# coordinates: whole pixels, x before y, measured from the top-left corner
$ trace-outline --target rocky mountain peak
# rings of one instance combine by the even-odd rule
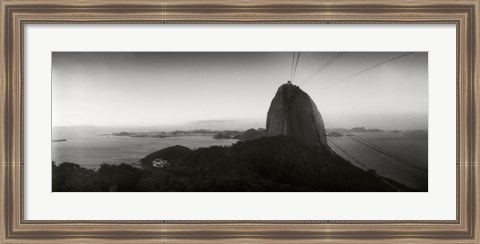
[[[294,85],[289,82],[280,86],[277,91],[271,103],[267,116],[267,136],[286,135],[294,138],[309,146],[313,146],[323,150],[331,151],[327,143],[326,134],[322,117],[315,104],[308,94],[303,91],[298,86]]]

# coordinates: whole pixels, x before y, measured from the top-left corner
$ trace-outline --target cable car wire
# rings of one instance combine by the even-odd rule
[[[372,150],[387,156],[388,157],[395,160],[396,161],[415,169],[423,172],[427,172],[427,170],[417,166],[413,163],[401,157],[382,148],[378,146],[368,142],[361,138],[355,135],[346,135],[345,133],[335,129],[325,123],[325,125],[326,125],[331,128],[331,130],[335,131],[367,147]]]
[[[354,77],[370,70],[387,63],[401,58],[414,53],[415,52],[410,52],[401,55],[382,62],[374,65],[362,70],[343,79],[331,84],[327,86],[322,89],[324,91],[337,85],[342,82],[346,81],[353,78]]]
[[[290,81],[292,80],[293,71],[295,56],[296,56],[296,52],[293,52],[293,54],[291,66]]]
[[[374,170],[369,168],[360,162],[359,160],[352,156],[352,155],[342,148],[332,140],[329,138],[327,138],[328,141],[337,148],[344,153],[362,167],[366,172],[371,174],[389,186],[396,190],[396,191],[401,192],[401,190],[391,184],[382,177],[377,174]]]
[[[295,66],[293,73],[293,75],[291,79],[292,83],[294,81],[295,75],[297,70],[300,57],[301,53],[299,51],[297,57],[297,58]]]
[[[304,85],[314,77],[324,70],[339,59],[346,53],[344,52],[340,52],[332,58],[323,66],[319,69],[313,74],[308,78],[300,83],[299,82],[300,87],[302,85]]]

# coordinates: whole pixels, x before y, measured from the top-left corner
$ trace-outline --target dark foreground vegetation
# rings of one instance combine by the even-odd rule
[[[366,172],[356,167],[337,155],[307,147],[288,137],[282,136],[266,137],[249,141],[239,142],[229,147],[216,146],[191,150],[182,146],[169,147],[153,153],[142,159],[140,168],[126,164],[114,165],[102,164],[98,170],[87,169],[73,163],[66,162],[59,165],[53,164],[53,192],[82,192],[101,191],[140,192],[144,191],[201,192],[294,192],[299,191],[322,192],[335,192],[356,191],[360,192],[387,191],[397,191],[391,185],[404,191],[412,191],[403,185],[388,179],[381,180],[371,172]],[[168,164],[164,167],[153,167],[152,162],[156,159],[168,160]]]

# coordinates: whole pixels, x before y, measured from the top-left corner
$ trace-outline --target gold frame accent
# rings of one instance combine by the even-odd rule
[[[480,103],[479,88],[480,0],[427,0],[411,1],[393,0],[389,1],[373,0],[300,0],[296,1],[252,0],[159,0],[126,1],[122,0],[86,0],[82,1],[66,0],[0,0],[0,182],[0,243],[63,243],[67,242],[96,243],[112,242],[119,243],[168,243],[203,242],[213,243],[236,242],[289,243],[293,242],[310,243],[403,243],[407,242],[430,243],[480,243],[480,166],[479,162],[480,156]],[[25,24],[47,24],[51,23],[103,24],[154,24],[198,24],[202,23],[223,24],[293,23],[298,24],[432,24],[448,23],[457,25],[457,219],[452,221],[261,221],[87,221],[41,221],[25,220],[23,212],[23,60],[23,29]]]

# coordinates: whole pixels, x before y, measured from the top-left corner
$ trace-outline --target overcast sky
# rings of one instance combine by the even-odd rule
[[[209,128],[217,126],[221,129],[244,129],[252,127],[265,127],[266,115],[271,101],[280,85],[290,79],[293,52],[243,52],[229,53],[225,52],[205,53],[103,53],[99,52],[77,53],[55,52],[52,57],[52,114],[52,126],[92,125],[97,126],[143,126],[163,128]],[[350,52],[342,55],[332,52],[302,52],[293,83],[298,85],[312,97],[328,126],[349,128],[357,126],[385,129],[426,129],[428,121],[428,84],[427,53],[413,53],[362,72],[368,68],[407,53],[391,52],[372,53]],[[350,79],[343,80],[359,72]]]

